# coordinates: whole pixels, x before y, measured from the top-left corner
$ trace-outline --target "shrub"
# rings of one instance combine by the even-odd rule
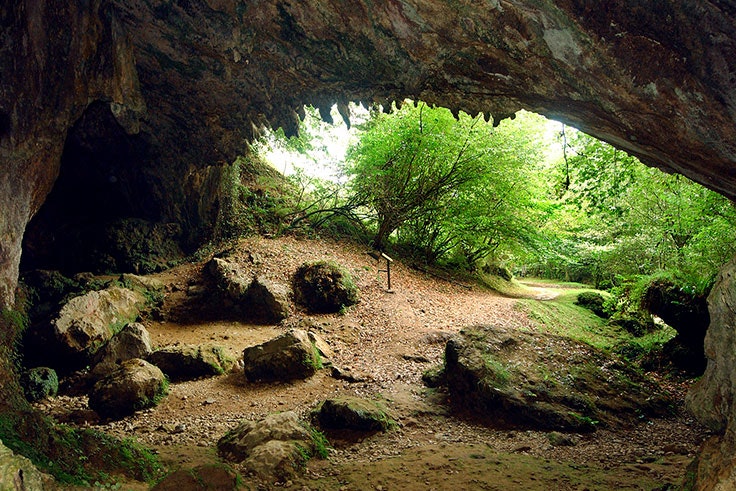
[[[611,317],[609,313],[604,307],[605,299],[600,293],[587,291],[589,292],[582,292],[578,295],[575,303],[591,311],[600,317],[605,318]]]
[[[52,396],[56,395],[59,387],[59,382],[57,374],[53,369],[45,367],[37,367],[26,371],[20,376],[20,382],[27,399],[31,402],[34,402]]]

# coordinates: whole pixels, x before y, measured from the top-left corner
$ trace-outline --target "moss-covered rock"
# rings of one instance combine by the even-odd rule
[[[31,403],[54,395],[58,392],[59,382],[57,374],[52,368],[44,367],[37,367],[25,371],[21,374],[20,383],[27,398]]]
[[[115,370],[97,382],[89,395],[89,406],[104,418],[121,418],[142,409],[154,406],[167,394],[168,382],[160,369],[153,365],[141,359],[132,359],[124,362]]]
[[[217,443],[218,453],[228,461],[241,463],[248,470],[264,478],[273,478],[288,479],[301,469],[312,456],[319,454],[319,447],[323,445],[322,441],[309,425],[299,419],[293,410],[270,415],[259,421],[244,421],[221,438]]]
[[[396,425],[395,421],[390,417],[385,407],[377,402],[354,397],[340,397],[333,399],[329,399],[320,404],[313,414],[314,418],[322,429],[341,430],[351,430],[371,432],[380,431],[386,431]]]
[[[146,304],[146,298],[141,294],[125,288],[111,287],[104,290],[91,292],[73,298],[64,305],[50,326],[50,339],[58,348],[58,353],[49,353],[53,357],[58,355],[56,369],[73,370],[90,363],[97,351],[128,323],[134,321]]]
[[[199,378],[221,375],[232,365],[232,361],[226,357],[222,347],[209,345],[199,346],[189,346],[174,345],[158,348],[147,357],[148,361],[161,369],[171,381],[191,380]]]
[[[332,261],[321,261],[302,265],[294,275],[293,283],[296,299],[312,312],[321,313],[337,312],[346,307],[356,304],[359,300],[359,291],[350,273],[343,267]]]
[[[282,381],[307,378],[315,374],[322,365],[319,352],[305,331],[297,329],[293,329],[262,344],[246,348],[243,353],[244,373],[247,379],[253,381],[273,381],[278,380]]]
[[[238,476],[233,470],[226,466],[221,464],[205,464],[189,469],[180,469],[176,470],[157,483],[150,491],[166,491],[203,490],[234,491],[240,488],[238,485],[239,481]]]
[[[588,309],[600,317],[607,318],[610,316],[604,307],[605,299],[599,292],[586,291],[588,292],[581,292],[576,299],[576,304]]]
[[[45,488],[44,484],[50,480],[50,476],[44,476],[33,464],[30,460],[20,455],[16,455],[0,441],[0,490],[40,490]]]
[[[639,421],[642,417],[663,415],[670,411],[672,402],[669,396],[653,381],[645,377],[620,360],[586,344],[561,337],[538,333],[528,333],[489,327],[474,327],[465,329],[447,343],[445,354],[445,378],[452,401],[457,410],[470,412],[473,416],[491,419],[496,424],[547,430],[576,431],[591,431],[600,425],[614,425]]]
[[[640,311],[625,311],[623,312],[617,312],[610,318],[609,323],[614,326],[617,326],[636,337],[640,337],[653,331],[656,327],[652,316],[646,312]]]

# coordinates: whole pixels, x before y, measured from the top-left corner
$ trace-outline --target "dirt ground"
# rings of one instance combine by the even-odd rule
[[[308,380],[287,383],[255,384],[246,382],[239,369],[218,377],[171,384],[169,395],[158,406],[122,420],[95,426],[120,437],[134,437],[157,451],[171,471],[217,461],[215,442],[242,419],[258,420],[273,412],[293,410],[305,416],[321,401],[342,394],[382,400],[399,424],[395,430],[350,441],[333,441],[328,460],[313,459],[301,475],[288,482],[264,481],[243,471],[243,489],[356,490],[537,490],[653,490],[680,483],[706,432],[683,410],[671,418],[645,421],[634,427],[616,430],[600,429],[592,434],[570,435],[573,445],[552,446],[548,433],[489,427],[451,414],[445,393],[424,387],[420,377],[425,370],[441,363],[446,337],[466,326],[475,324],[534,329],[534,325],[515,305],[517,301],[468,285],[413,270],[397,261],[392,264],[392,292],[387,291],[385,275],[361,247],[334,242],[282,239],[244,239],[234,253],[263,276],[286,283],[298,266],[307,261],[333,259],[353,272],[361,292],[361,302],[343,314],[313,316],[297,310],[279,326],[266,326],[182,316],[181,307],[191,302],[201,288],[202,264],[186,264],[157,276],[168,285],[163,317],[178,321],[145,321],[155,346],[174,344],[214,344],[224,347],[233,358],[240,358],[244,348],[267,341],[290,327],[308,328],[322,335],[334,352],[331,363],[360,376],[364,381],[351,383],[331,377],[327,368]],[[61,396],[41,407],[63,420],[70,412],[86,409],[86,398]],[[555,295],[536,285],[535,298],[550,299]],[[670,388],[682,399],[687,386],[673,384]],[[123,489],[146,489],[143,484],[126,483]]]

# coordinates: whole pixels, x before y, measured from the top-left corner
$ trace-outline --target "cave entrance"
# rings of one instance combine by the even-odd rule
[[[108,103],[95,102],[90,105],[68,133],[61,159],[59,175],[52,190],[44,204],[28,226],[24,237],[21,271],[32,269],[52,269],[70,273],[89,271],[97,273],[136,269],[130,264],[121,264],[119,250],[127,239],[126,235],[147,234],[151,232],[145,225],[159,218],[159,209],[147,184],[144,163],[148,156],[149,146],[144,137],[127,134],[114,118]]]

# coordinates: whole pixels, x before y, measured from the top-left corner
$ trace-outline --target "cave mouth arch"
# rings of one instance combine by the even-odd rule
[[[35,269],[53,269],[68,273],[87,271],[98,273],[117,271],[130,272],[136,267],[121,260],[119,246],[120,233],[150,235],[161,217],[161,208],[147,179],[145,164],[150,157],[150,145],[143,135],[128,135],[115,119],[108,103],[97,101],[90,104],[68,133],[60,161],[60,172],[52,190],[40,210],[28,224],[24,238],[20,271]]]

